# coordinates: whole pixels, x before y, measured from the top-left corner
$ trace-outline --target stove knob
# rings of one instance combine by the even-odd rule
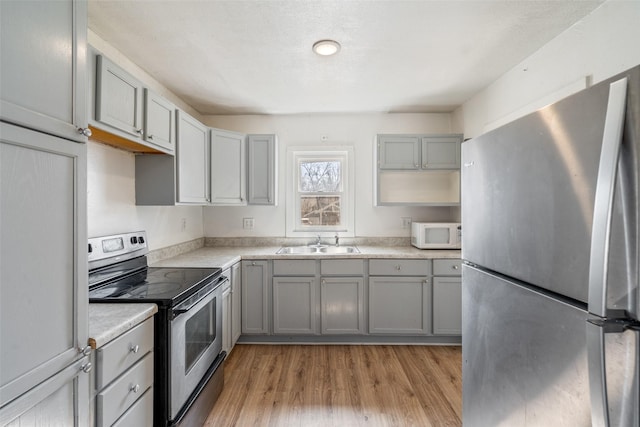
[[[132,236],[130,240],[132,244],[134,244],[138,243],[138,238],[136,236]]]
[[[145,241],[143,237],[141,236],[138,237],[138,241],[140,244],[144,244]]]

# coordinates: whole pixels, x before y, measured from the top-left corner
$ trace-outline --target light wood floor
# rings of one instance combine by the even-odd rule
[[[421,426],[461,426],[462,404],[461,347],[416,346],[236,345],[225,363],[225,383],[224,390],[210,414],[205,425],[210,426]]]

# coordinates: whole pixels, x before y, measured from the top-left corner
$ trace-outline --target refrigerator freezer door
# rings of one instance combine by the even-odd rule
[[[623,309],[638,318],[638,221],[638,187],[640,159],[640,66],[628,71],[463,144],[462,149],[462,222],[464,227],[462,257],[473,263],[585,303],[588,299],[590,254],[596,185],[611,82],[627,76],[628,84],[624,129],[614,193],[610,239],[604,243],[608,245],[608,307]]]
[[[463,423],[465,427],[504,426],[592,426],[587,349],[587,320],[589,316],[585,309],[559,300],[522,285],[463,264]],[[622,334],[607,334],[604,340],[604,355],[611,426],[620,427],[638,424],[638,332],[628,331]]]

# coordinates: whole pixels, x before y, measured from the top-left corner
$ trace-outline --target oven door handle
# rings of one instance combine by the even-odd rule
[[[179,305],[172,310],[173,315],[172,318],[174,318],[189,311],[204,299],[206,298],[213,292],[221,285],[229,279],[225,276],[221,276],[213,286],[200,296],[193,302],[185,307]]]

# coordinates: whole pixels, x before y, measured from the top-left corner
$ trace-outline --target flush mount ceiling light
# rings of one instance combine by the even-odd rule
[[[323,56],[328,56],[336,54],[340,49],[340,44],[333,40],[321,40],[314,43],[313,47],[313,51],[317,54]]]

